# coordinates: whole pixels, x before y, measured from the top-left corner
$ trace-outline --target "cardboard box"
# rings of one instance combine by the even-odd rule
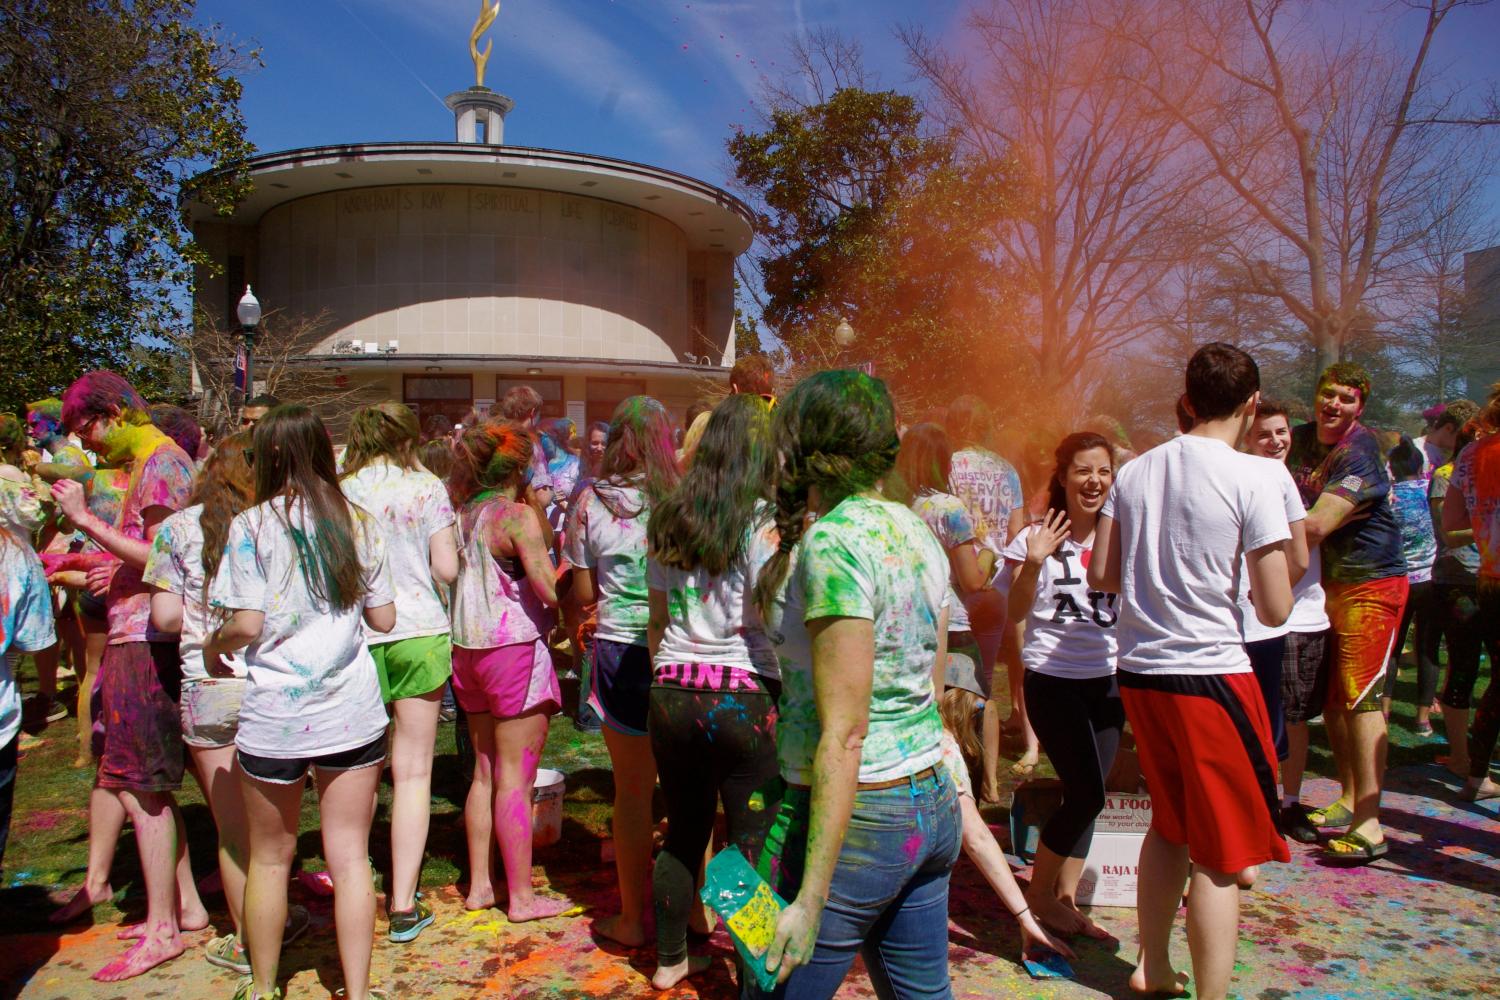
[[[1149,795],[1109,793],[1106,797],[1106,806],[1096,821],[1094,834],[1078,886],[1077,903],[1089,905],[1135,907],[1139,857],[1142,843],[1151,821],[1151,803]]]

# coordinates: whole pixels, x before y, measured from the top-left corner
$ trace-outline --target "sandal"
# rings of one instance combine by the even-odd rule
[[[1314,826],[1322,828],[1348,827],[1353,822],[1353,812],[1340,801],[1336,800],[1324,808],[1309,811],[1307,815],[1309,820]]]
[[[1341,836],[1331,839],[1324,847],[1322,854],[1325,859],[1348,862],[1361,865],[1366,864],[1387,856],[1389,852],[1389,841],[1383,840],[1376,844],[1357,832],[1349,831]],[[1341,845],[1347,849],[1339,850],[1337,846]]]

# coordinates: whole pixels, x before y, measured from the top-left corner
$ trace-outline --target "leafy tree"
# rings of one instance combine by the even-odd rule
[[[126,369],[147,394],[170,394],[175,363],[161,356],[172,330],[183,325],[181,290],[209,259],[194,246],[182,213],[181,184],[190,174],[227,167],[251,154],[238,104],[242,87],[232,73],[246,56],[191,23],[194,0],[0,0],[0,355],[7,363],[0,385],[0,406],[10,408],[60,389],[84,369],[106,366]],[[208,175],[191,194],[226,211],[243,192],[245,179],[232,170]]]
[[[739,183],[759,205],[755,258],[764,299],[762,318],[783,344],[793,371],[869,360],[902,400],[917,404],[940,401],[963,387],[970,389],[1007,354],[996,340],[1005,335],[1007,288],[1002,271],[987,255],[991,222],[1015,210],[1019,190],[1010,162],[964,160],[950,134],[926,134],[917,101],[904,94],[842,86],[814,104],[780,103],[769,112],[763,132],[739,132],[727,143]],[[846,352],[834,344],[833,333],[842,318],[855,327],[857,340]]]

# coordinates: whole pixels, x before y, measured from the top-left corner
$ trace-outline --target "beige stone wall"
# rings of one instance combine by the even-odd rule
[[[229,232],[241,227],[201,224],[198,233],[217,260],[234,245],[250,250],[246,273],[266,307],[311,315],[327,308],[334,320],[325,347],[339,340],[398,342],[400,354],[507,354],[680,362],[684,353],[720,355],[729,348],[732,319],[732,257],[726,253],[690,252],[680,229],[649,212],[591,198],[512,188],[446,185],[425,185],[360,189],[303,198],[267,212],[251,238]],[[225,295],[221,279],[200,282],[199,302],[212,309]]]

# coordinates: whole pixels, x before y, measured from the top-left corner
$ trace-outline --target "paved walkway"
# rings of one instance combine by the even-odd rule
[[[1435,766],[1401,768],[1390,775],[1384,813],[1393,848],[1387,859],[1366,869],[1327,868],[1312,851],[1294,844],[1292,864],[1265,866],[1261,883],[1247,895],[1235,988],[1238,996],[1275,1000],[1334,997],[1494,997],[1500,984],[1500,829],[1495,802],[1469,805],[1454,801],[1455,780]],[[498,911],[465,913],[452,890],[431,894],[439,920],[414,946],[394,946],[379,937],[374,948],[374,980],[396,997],[594,998],[659,996],[646,981],[654,960],[650,950],[601,949],[591,937],[589,914],[526,925],[509,926]],[[1097,908],[1094,918],[1120,936],[1118,951],[1082,944],[1076,982],[1034,982],[1018,967],[1016,926],[971,866],[961,859],[953,885],[950,934],[954,991],[957,998],[1124,996],[1137,936],[1132,909]],[[118,947],[113,924],[56,933],[0,933],[0,995],[51,1000],[127,997],[230,997],[235,981],[191,953],[139,979],[123,984],[97,984],[88,978]],[[613,900],[612,866],[601,860],[601,844],[574,827],[563,844],[538,854],[538,866],[552,887],[593,911]],[[288,997],[322,997],[340,984],[328,900],[310,899],[315,929],[285,955]],[[720,957],[708,972],[666,996],[731,998],[727,940],[720,933],[709,948]],[[862,973],[855,972],[839,996],[873,996]],[[1330,781],[1311,782],[1309,800],[1332,796]],[[1179,921],[1174,954],[1187,968],[1185,936]],[[196,946],[209,937],[206,931],[192,936]],[[0,893],[0,926],[8,908]]]

